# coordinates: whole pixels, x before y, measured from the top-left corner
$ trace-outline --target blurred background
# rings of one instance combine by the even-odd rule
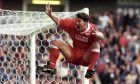
[[[52,4],[54,12],[55,11],[73,11],[84,8],[84,7],[88,7],[89,8],[91,13],[104,11],[108,10],[116,12],[117,11],[123,10],[126,14],[129,11],[133,11],[133,12],[138,14],[139,13],[140,1],[140,0],[109,0],[103,1],[105,0],[0,0],[0,8],[4,9],[21,10],[30,10],[34,11],[32,10],[39,11],[44,11],[44,8],[45,4],[49,2],[51,4]]]
[[[91,22],[92,22],[98,26],[99,30],[103,32],[105,36],[105,40],[101,46],[101,55],[96,67],[97,75],[96,81],[92,79],[90,79],[90,83],[93,84],[140,84],[140,0],[50,0],[48,1],[53,1],[48,3],[52,4],[53,10],[54,11],[58,12],[69,11],[74,11],[79,10],[85,7],[88,7],[90,11]],[[13,10],[34,11],[44,11],[45,9],[45,4],[47,0],[0,0],[0,8],[3,9]],[[80,83],[76,82],[78,83],[76,84],[82,84]]]

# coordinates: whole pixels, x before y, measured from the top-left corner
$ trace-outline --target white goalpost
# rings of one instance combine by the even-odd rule
[[[0,70],[2,70],[0,78],[1,83],[6,83],[33,84],[42,84],[61,83],[70,83],[77,84],[75,83],[89,84],[89,80],[85,78],[85,74],[87,69],[87,67],[77,66],[65,63],[65,60],[62,60],[63,56],[60,56],[61,63],[60,60],[57,65],[58,70],[58,74],[54,76],[51,76],[42,72],[38,71],[36,68],[36,66],[44,64],[46,64],[49,55],[50,41],[53,37],[62,39],[63,40],[67,42],[70,40],[70,39],[67,33],[57,27],[53,21],[43,12],[31,11],[22,11],[4,10],[0,10],[0,67],[1,65]],[[55,15],[62,17],[71,17],[69,18],[75,17],[76,12],[84,12],[88,14],[89,14],[89,9],[87,8],[82,9],[82,10],[74,12],[54,12]]]

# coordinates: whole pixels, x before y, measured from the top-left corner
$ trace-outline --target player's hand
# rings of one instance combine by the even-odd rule
[[[93,30],[93,31],[92,35],[97,36],[99,40],[101,40],[105,37],[104,36],[101,32],[97,30]]]
[[[47,4],[46,5],[46,9],[45,13],[49,16],[51,16],[52,10],[52,9],[49,3]]]
[[[92,33],[92,35],[98,36],[99,30],[98,32],[95,28]]]
[[[85,77],[85,78],[90,79],[88,78],[92,78],[95,73],[95,72],[94,68],[93,70],[87,70]]]

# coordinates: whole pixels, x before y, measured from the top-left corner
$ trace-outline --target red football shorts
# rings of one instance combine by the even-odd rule
[[[86,50],[81,50],[77,48],[74,48],[70,46],[71,54],[71,58],[67,59],[66,57],[66,59],[68,62],[73,64],[78,65],[88,66],[89,64],[83,60],[83,57],[86,52]]]

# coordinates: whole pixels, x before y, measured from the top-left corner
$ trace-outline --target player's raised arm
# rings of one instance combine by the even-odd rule
[[[59,21],[59,17],[56,16],[52,14],[52,8],[49,3],[47,5],[46,3],[46,8],[45,12],[58,26]]]

